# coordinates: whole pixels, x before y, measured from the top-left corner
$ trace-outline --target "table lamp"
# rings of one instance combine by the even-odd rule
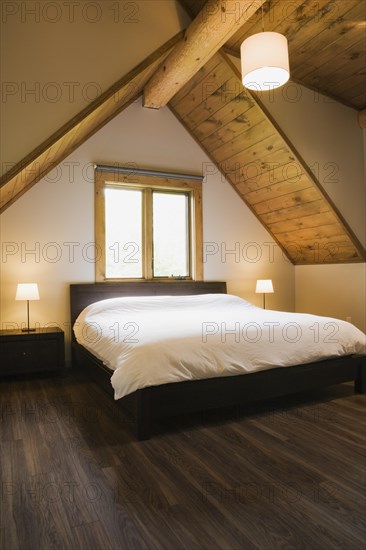
[[[18,284],[16,294],[15,300],[27,300],[27,328],[23,328],[21,332],[33,332],[37,329],[33,328],[30,328],[29,321],[29,300],[40,300],[39,296],[38,285],[35,283],[28,283],[24,284]]]
[[[262,293],[263,295],[263,309],[265,309],[265,294],[268,293],[273,293],[274,291],[272,281],[273,280],[257,280],[256,285],[256,293]]]

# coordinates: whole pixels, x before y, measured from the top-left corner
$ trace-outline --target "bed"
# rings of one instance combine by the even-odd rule
[[[354,381],[356,392],[366,392],[366,355],[347,355],[345,356],[293,366],[289,368],[277,367],[252,373],[167,383],[143,387],[132,392],[117,401],[132,411],[136,421],[137,437],[140,440],[150,439],[154,421],[158,417],[218,408],[242,404],[252,401],[266,399],[340,383]],[[217,282],[174,281],[169,283],[161,282],[70,284],[71,316],[72,326],[86,307],[102,300],[121,297],[188,296],[226,294],[226,282]],[[72,337],[72,358],[73,366],[80,367],[110,394],[114,395],[111,379],[113,372],[106,364],[77,341],[73,330]]]

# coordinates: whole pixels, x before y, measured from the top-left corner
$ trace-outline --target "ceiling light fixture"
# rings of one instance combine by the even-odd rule
[[[274,32],[264,32],[263,11],[263,3],[262,6],[262,32],[253,35],[245,40],[241,45],[241,58],[242,80],[244,86],[248,89],[258,91],[275,89],[285,84],[289,79],[290,75],[288,45],[287,39],[284,35]]]

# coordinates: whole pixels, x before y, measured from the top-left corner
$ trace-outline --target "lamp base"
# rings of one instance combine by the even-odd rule
[[[35,332],[36,330],[36,328],[23,328],[22,327],[21,332]]]

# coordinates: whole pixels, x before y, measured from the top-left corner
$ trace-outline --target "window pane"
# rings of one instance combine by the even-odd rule
[[[184,276],[189,276],[189,247],[188,214],[188,194],[179,193],[169,193],[153,192],[153,276],[157,277]]]
[[[118,189],[105,188],[105,216],[106,238],[106,278],[141,278],[143,274],[142,263],[142,193],[140,190]]]

